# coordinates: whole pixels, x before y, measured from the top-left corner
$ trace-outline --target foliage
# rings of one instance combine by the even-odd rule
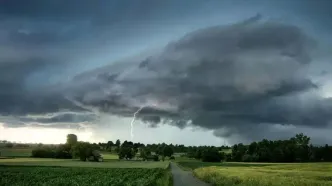
[[[38,147],[32,150],[32,157],[39,158],[55,158],[55,153],[54,149],[53,149],[49,147]]]
[[[117,139],[115,145],[118,147],[120,147],[121,143],[119,139]]]
[[[133,149],[129,147],[121,147],[119,153],[118,152],[119,158],[120,159],[126,159],[128,160],[133,158],[135,154],[134,153]]]
[[[169,180],[170,178],[169,171],[161,168],[153,169],[144,169],[140,168],[134,169],[118,168],[120,169],[86,168],[75,168],[53,167],[23,167],[17,166],[13,167],[7,166],[0,166],[0,176],[1,174],[0,185],[14,185],[18,186],[29,185],[57,185],[61,186],[66,185],[78,185],[82,186],[99,185],[111,185],[118,186],[122,185],[133,186],[143,185],[148,186],[165,186],[171,184]]]
[[[96,153],[95,150],[97,150],[98,147],[95,145],[91,144],[87,142],[77,142],[71,149],[73,157],[80,157],[78,158],[82,161],[85,161],[91,157],[95,158],[94,159],[94,161],[98,161],[100,154]]]
[[[310,142],[310,138],[301,133],[294,137],[287,140],[279,140],[273,141],[265,139],[261,141],[257,142],[253,142],[246,146],[241,143],[237,144],[232,147],[232,152],[230,160],[234,161],[253,162],[311,162],[328,161],[332,161],[332,147],[327,145],[320,147],[315,147],[309,144]]]
[[[78,139],[76,135],[74,134],[68,134],[67,137],[67,141],[65,142],[71,146],[75,145],[77,143]]]
[[[146,160],[150,155],[151,157],[151,152],[149,148],[140,148],[140,157],[144,160],[142,161]]]
[[[169,157],[171,157],[173,154],[174,153],[172,147],[167,145],[166,144],[163,148],[162,152],[162,156]]]
[[[219,153],[219,151],[215,148],[208,148],[210,149],[206,149],[202,151],[202,161],[205,162],[220,162],[222,157],[221,158],[221,153]]]
[[[6,143],[5,146],[7,148],[13,148],[14,144],[10,143]]]

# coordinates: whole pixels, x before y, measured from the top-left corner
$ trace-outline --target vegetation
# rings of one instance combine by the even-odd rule
[[[278,140],[274,141],[265,139],[261,141],[257,142],[253,142],[247,146],[242,144],[242,143],[234,145],[232,149],[231,158],[232,161],[255,162],[332,162],[332,147],[327,145],[323,146],[313,146],[310,142],[310,137],[305,136],[301,133],[287,140]]]
[[[30,153],[32,153],[32,149],[30,148],[0,148],[0,158],[1,156],[4,157],[29,157],[33,154]]]
[[[98,162],[83,162],[78,160],[66,159],[34,158],[14,158],[12,159],[0,159],[0,165],[15,166],[49,166],[56,167],[54,166],[63,167],[81,167],[104,168],[147,168],[151,169],[158,168],[165,168],[168,164],[168,162],[164,162],[158,161],[159,162],[150,161],[152,162],[134,161],[128,161],[110,160],[106,160],[102,163]]]
[[[133,169],[106,169],[84,168],[47,167],[35,167],[13,166],[0,166],[0,176],[1,174],[0,185],[14,185],[18,186],[22,185],[57,185],[61,186],[66,185],[77,185],[86,186],[95,185],[111,185],[118,186],[122,185],[135,186],[167,186],[171,184],[169,181],[171,179],[167,170],[163,169],[139,169],[141,168]]]
[[[238,166],[211,166],[198,168],[193,171],[195,176],[205,181],[214,185],[220,186],[224,185],[230,186],[234,185],[241,186],[245,186],[249,185],[254,186],[285,186],[289,185],[296,186],[317,186],[332,185],[332,178],[331,174],[332,168],[332,164],[321,163],[293,164],[263,164],[261,167],[257,164],[250,166],[250,164],[246,164],[238,163]]]
[[[49,166],[56,167],[57,170],[67,166],[74,174],[68,172],[65,177],[69,185],[76,184],[83,185],[89,183],[102,184],[94,178],[99,170],[95,173],[85,175],[86,182],[80,184],[76,177],[81,177],[82,172],[74,167],[81,167],[87,172],[95,168],[112,168],[104,173],[100,173],[101,180],[108,175],[118,185],[123,184],[121,180],[127,180],[129,185],[143,183],[154,185],[172,184],[172,178],[167,162],[162,162],[167,159],[177,162],[182,169],[193,171],[195,176],[214,185],[296,185],[332,185],[332,179],[330,175],[332,164],[322,162],[332,161],[332,147],[327,145],[321,146],[313,146],[310,142],[310,138],[303,134],[299,134],[287,140],[264,140],[246,145],[241,143],[231,147],[225,146],[190,146],[167,144],[144,144],[118,140],[114,143],[110,141],[98,144],[78,141],[77,137],[73,134],[68,134],[66,144],[56,145],[47,145],[37,144],[31,145],[6,142],[0,145],[0,156],[12,155],[17,157],[21,152],[25,155],[30,154],[33,158],[0,159],[0,174],[4,174],[3,168],[9,171],[1,185],[15,178],[10,172],[16,170],[16,166],[30,166],[21,171],[31,168],[29,181],[35,179],[35,172],[48,169]],[[136,174],[134,169],[130,170],[130,174],[122,174],[118,177],[114,171],[119,169],[123,171],[131,168],[146,169]],[[150,169],[156,169],[155,173],[149,178],[139,175],[144,171],[150,175]],[[48,180],[40,179],[35,185],[48,184]],[[59,185],[65,183],[59,181],[57,176],[54,183]],[[105,159],[104,163],[93,162]],[[304,163],[306,162],[320,162],[318,163]],[[16,185],[23,184],[18,181]],[[135,175],[140,178],[135,180]],[[103,184],[110,183],[106,180]],[[41,167],[30,167],[32,166],[43,166]],[[54,174],[50,173],[46,177]]]

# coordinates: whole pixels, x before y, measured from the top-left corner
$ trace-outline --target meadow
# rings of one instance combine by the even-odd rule
[[[281,163],[230,163],[232,162],[224,163],[206,163],[191,161],[184,162],[177,162],[181,167],[187,170],[192,170],[194,175],[198,178],[213,185],[220,186],[231,186],[235,185],[240,186],[285,186],[289,185],[296,186],[315,186],[332,185],[332,163]]]

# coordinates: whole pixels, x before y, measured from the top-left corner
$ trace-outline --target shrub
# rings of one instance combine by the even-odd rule
[[[205,162],[220,162],[221,160],[221,155],[218,151],[217,149],[207,149],[203,151],[202,154],[202,161]]]
[[[12,148],[14,145],[12,143],[8,143],[4,146],[7,148]]]
[[[52,149],[45,147],[39,147],[37,148],[32,150],[32,157],[41,158],[55,158],[55,151],[52,150]]]

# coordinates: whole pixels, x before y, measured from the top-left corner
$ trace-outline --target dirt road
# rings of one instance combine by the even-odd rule
[[[171,163],[171,169],[173,176],[173,185],[176,186],[209,186],[208,184],[194,177],[190,171],[185,171],[181,169],[180,169],[178,165],[172,162]]]

